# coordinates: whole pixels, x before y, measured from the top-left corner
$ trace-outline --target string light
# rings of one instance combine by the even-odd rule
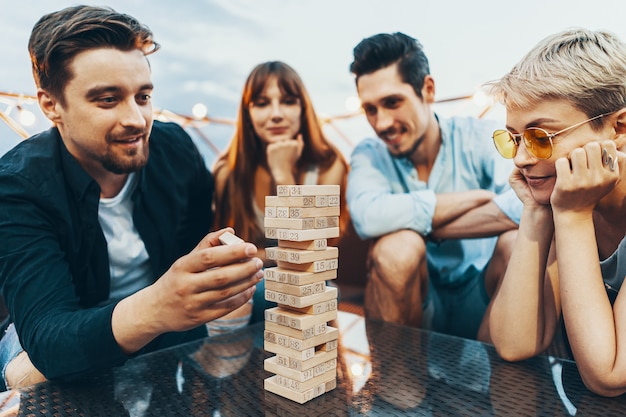
[[[345,101],[345,105],[346,109],[350,112],[355,112],[361,108],[361,102],[359,98],[355,96],[349,96]]]
[[[197,119],[202,119],[206,117],[208,113],[208,110],[206,106],[202,103],[198,103],[193,106],[192,111],[192,115]]]
[[[0,105],[5,105],[4,109],[0,108],[0,120],[24,139],[37,132],[28,132],[27,128],[33,127],[39,118],[25,106],[35,106],[37,102],[36,97],[27,95],[0,91]],[[209,116],[207,106],[202,103],[196,103],[191,110],[191,116],[175,113],[165,109],[154,111],[155,120],[175,122],[186,128],[190,128],[207,143],[213,152],[219,153],[219,149],[205,134],[200,131],[201,127],[208,124],[217,124],[235,126],[235,120],[227,118],[218,118]],[[345,106],[348,112],[344,114],[320,117],[320,123],[332,129],[343,140],[351,147],[355,145],[344,132],[340,130],[336,122],[363,116],[360,99],[356,96],[351,96],[345,99]],[[479,90],[475,95],[454,97],[435,101],[438,103],[443,103],[462,100],[472,101],[477,106],[485,107],[478,117],[482,117],[491,109],[492,105],[485,93]],[[17,112],[14,119],[14,110]]]
[[[36,121],[36,117],[33,112],[30,111],[18,105],[17,108],[19,112],[18,120],[20,124],[26,127],[30,127],[34,125]]]

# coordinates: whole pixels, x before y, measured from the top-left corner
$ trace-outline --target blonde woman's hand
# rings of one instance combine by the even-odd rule
[[[284,140],[268,144],[266,150],[266,155],[270,172],[276,184],[295,184],[295,169],[297,162],[302,154],[304,142],[300,133],[297,137],[291,140]]]
[[[626,155],[617,151],[615,142],[611,140],[599,142],[589,142],[584,147],[575,149],[570,153],[569,158],[559,158],[555,163],[557,177],[551,199],[551,204],[555,213],[567,211],[576,212],[591,212],[600,200],[614,189],[620,177],[620,169]]]

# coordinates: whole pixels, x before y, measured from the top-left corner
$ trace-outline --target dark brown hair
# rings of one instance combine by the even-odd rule
[[[152,38],[152,33],[149,28],[128,15],[117,12],[111,8],[80,5],[66,8],[43,16],[34,26],[30,37],[28,47],[31,59],[33,75],[37,86],[45,90],[64,105],[64,88],[73,77],[69,65],[72,59],[79,53],[95,48],[111,48],[127,51],[138,49],[143,51],[146,55],[156,51],[159,46]]]

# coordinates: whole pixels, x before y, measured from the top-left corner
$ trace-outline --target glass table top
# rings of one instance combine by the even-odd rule
[[[542,356],[517,363],[508,363],[500,359],[491,345],[447,335],[369,320],[357,315],[340,311],[337,321],[330,323],[340,329],[336,388],[302,405],[264,390],[262,381],[273,374],[264,370],[263,360],[274,355],[263,350],[264,324],[258,323],[228,334],[197,341],[132,359],[123,366],[72,384],[47,382],[24,389],[3,393],[0,397],[0,416],[212,416],[501,416],[522,415],[527,416],[626,415],[626,397],[602,398],[584,388],[574,362],[549,356]]]

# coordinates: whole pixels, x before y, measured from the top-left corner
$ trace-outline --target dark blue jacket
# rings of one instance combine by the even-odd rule
[[[128,358],[119,347],[112,334],[111,317],[115,304],[97,306],[108,298],[110,281],[107,245],[98,220],[99,186],[82,168],[65,147],[57,129],[53,128],[19,144],[0,159],[0,282],[3,296],[24,348],[37,368],[49,379],[70,379],[95,370],[121,365]],[[211,228],[213,219],[212,211],[213,179],[195,145],[183,129],[176,124],[155,122],[150,136],[148,164],[139,171],[138,185],[132,196],[134,223],[146,246],[156,281],[177,258],[189,252]],[[203,326],[186,332],[165,334],[154,340],[138,354],[207,335]]]

